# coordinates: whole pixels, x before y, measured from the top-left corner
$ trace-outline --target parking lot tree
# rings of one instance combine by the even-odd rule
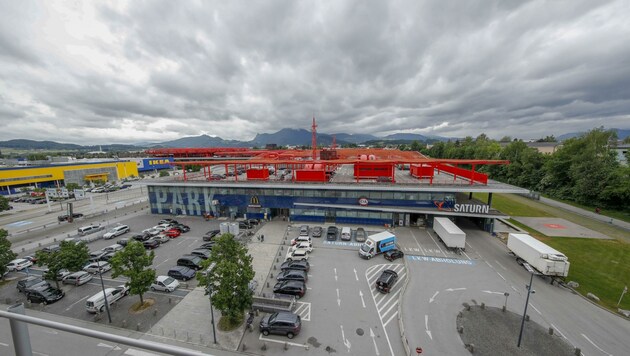
[[[89,260],[89,251],[87,245],[84,243],[76,243],[72,241],[61,241],[59,250],[50,252],[40,251],[36,252],[37,262],[37,266],[46,266],[47,270],[44,275],[44,279],[54,280],[56,284],[57,288],[59,288],[59,284],[56,277],[59,272],[63,269],[67,269],[70,271],[79,271]]]
[[[9,200],[6,198],[2,196],[0,196],[0,211],[4,211],[9,209]]]
[[[164,170],[163,170],[159,172],[159,177],[164,177],[169,176],[169,175],[168,171]]]
[[[80,188],[79,184],[75,183],[69,183],[65,186],[68,191],[73,191]]]
[[[17,255],[11,250],[11,242],[7,239],[8,233],[5,229],[0,229],[0,278],[8,271],[6,266],[11,260],[15,259]]]
[[[112,266],[112,278],[116,278],[121,275],[127,277],[129,280],[128,284],[130,293],[135,295],[139,295],[141,308],[144,304],[143,294],[148,291],[151,285],[155,281],[156,273],[152,266],[155,255],[154,251],[148,253],[141,242],[135,241],[130,241],[123,250],[118,251],[109,261]]]
[[[220,310],[225,321],[221,320],[219,324],[231,329],[243,322],[244,316],[244,311],[250,309],[252,304],[252,294],[249,288],[249,283],[254,277],[255,273],[252,266],[252,256],[247,254],[247,247],[235,240],[232,234],[224,234],[216,239],[216,243],[209,258],[203,262],[203,272],[196,274],[201,286],[211,287],[212,293],[211,298],[213,306]],[[208,271],[210,265],[214,265],[212,269]]]

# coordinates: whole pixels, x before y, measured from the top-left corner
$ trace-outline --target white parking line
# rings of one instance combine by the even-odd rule
[[[64,310],[67,311],[68,311],[77,304],[82,301],[88,298],[89,296],[90,295],[85,295],[87,296],[83,297],[70,305],[69,307]]]
[[[529,303],[529,304],[538,314],[542,315],[542,314],[533,304]]]
[[[391,320],[398,315],[398,310],[396,310],[395,313],[393,313],[391,317],[383,324],[385,328]]]
[[[507,270],[501,263],[496,260],[495,261],[502,269]]]
[[[427,235],[429,236],[441,252],[445,257],[447,256],[441,248],[438,243],[433,237],[427,229],[426,231]]]
[[[154,267],[154,269],[157,268],[161,265],[168,261],[169,261],[169,259],[165,259],[165,260]]]
[[[498,272],[497,273],[505,282],[506,280],[507,279]]]
[[[283,344],[287,343],[286,344],[299,347],[305,347],[305,345],[286,341],[287,340],[276,340],[268,338],[264,338],[262,334],[262,332],[259,337],[259,340],[273,342]]]
[[[413,232],[411,228],[410,230],[409,230],[411,234],[414,239],[414,240],[420,249],[423,255],[426,255],[426,253],[417,239],[417,238]]]
[[[581,334],[584,338],[596,348],[603,353],[609,356],[613,356],[613,355],[605,351],[598,346],[592,341],[584,334]]]

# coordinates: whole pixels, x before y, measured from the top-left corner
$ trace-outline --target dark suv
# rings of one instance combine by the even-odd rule
[[[48,304],[53,303],[64,297],[65,293],[58,289],[50,287],[45,289],[31,290],[27,290],[26,296],[27,300],[32,303],[37,303]]]
[[[273,288],[273,292],[278,294],[291,295],[295,296],[298,299],[304,295],[306,291],[306,283],[299,281],[288,280],[286,281],[282,281],[275,284]]]
[[[286,335],[290,340],[301,331],[301,319],[299,315],[289,312],[277,312],[262,318],[260,325],[260,330],[265,337],[271,333],[274,334]]]
[[[376,282],[376,288],[382,293],[390,293],[391,289],[397,280],[398,279],[398,275],[395,271],[387,269],[388,270],[384,270]]]
[[[310,265],[308,261],[304,261],[298,260],[300,261],[287,261],[283,263],[280,267],[281,271],[288,270],[300,270],[308,272],[310,269]]]
[[[329,226],[327,230],[327,240],[336,240],[337,238],[338,232],[338,228],[335,226]]]
[[[293,280],[305,282],[309,281],[308,280],[307,272],[306,272],[302,270],[289,269],[282,271],[279,275],[278,273],[277,279],[278,281]]]

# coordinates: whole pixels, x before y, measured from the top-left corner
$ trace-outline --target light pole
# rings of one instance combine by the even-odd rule
[[[102,268],[100,264],[100,262],[98,262],[99,264],[99,272],[100,280],[104,297],[104,301],[107,314],[109,323],[111,324],[112,322],[110,313],[109,306],[107,299],[107,296],[105,292],[104,284],[102,276]]]
[[[215,326],[214,315],[213,311],[212,300],[212,291],[213,293],[212,285],[209,283],[206,288],[206,292],[208,293],[210,302],[211,314],[211,319],[213,331],[214,344],[217,344]]]
[[[527,294],[525,306],[522,318],[521,326],[519,336],[517,347],[521,348],[520,347],[524,329],[524,324],[527,312],[529,302],[530,294],[535,293],[532,289],[533,277],[535,273],[535,272],[529,265],[525,264],[525,268],[530,272],[530,281],[529,285],[526,286],[527,292]]]
[[[624,290],[623,290],[621,295],[617,304],[617,306],[619,306],[624,295],[625,294],[627,293],[628,289],[628,288],[629,287],[625,286]]]
[[[508,298],[510,294],[507,292],[504,293],[505,298],[504,311],[508,308],[507,307]]]

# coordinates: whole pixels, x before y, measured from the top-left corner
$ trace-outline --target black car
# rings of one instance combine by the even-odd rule
[[[384,270],[377,280],[375,284],[377,289],[382,293],[390,293],[391,289],[397,280],[398,276],[397,272],[392,270],[388,269]]]
[[[262,334],[266,336],[270,334],[275,334],[286,335],[290,340],[301,331],[301,319],[299,315],[289,312],[277,312],[270,315],[263,317],[260,323],[259,328]]]
[[[177,266],[170,269],[167,274],[170,277],[177,279],[186,281],[191,279],[195,277],[196,273],[196,271],[190,268],[182,266]]]
[[[337,239],[338,232],[338,228],[335,226],[329,226],[327,230],[327,240],[329,240],[333,241]]]
[[[390,261],[393,261],[404,256],[404,254],[402,251],[395,249],[387,251],[384,254],[384,258]]]
[[[203,237],[203,241],[210,241],[216,236],[220,233],[220,230],[210,230],[212,231],[208,231]]]
[[[199,270],[202,269],[202,265],[201,265],[203,261],[202,258],[196,255],[182,255],[177,261],[177,266],[184,266],[195,270]]]
[[[171,227],[178,230],[182,233],[185,233],[190,231],[190,227],[186,225],[182,224],[176,224]]]
[[[66,214],[58,216],[58,221],[63,222],[61,221],[66,221],[69,219],[69,215]],[[83,217],[84,215],[80,213],[73,213],[72,215],[73,219],[75,219]]]
[[[315,226],[312,230],[312,237],[321,237],[323,230],[321,226]]]
[[[173,219],[167,218],[165,219],[163,219],[158,222],[158,226],[160,224],[169,224],[174,225],[179,224],[179,222]]]
[[[302,297],[306,292],[306,285],[304,282],[291,280],[282,281],[275,284],[273,288],[273,292],[278,294],[293,295],[298,299]]]
[[[41,250],[41,252],[48,253],[59,251],[61,249],[60,246],[61,245],[55,244],[53,245],[52,245],[45,247]]]
[[[142,242],[149,240],[151,237],[151,235],[147,233],[139,233],[141,234],[136,234],[131,237],[133,239],[137,241]]]
[[[160,244],[157,240],[151,239],[144,241],[143,244],[146,250],[147,249],[154,249],[160,246]]]
[[[212,249],[216,244],[216,242],[214,241],[209,241],[211,242],[207,242],[201,245],[199,248],[200,249],[212,250]]]
[[[288,269],[283,271],[277,276],[277,280],[282,281],[288,280],[292,280],[306,282],[308,281],[308,276],[306,271],[300,270]]]
[[[250,219],[246,220],[249,225],[252,226],[257,225],[259,224],[259,220],[257,219]]]
[[[208,249],[200,248],[199,249],[195,249],[190,252],[190,255],[193,255],[198,256],[205,260],[209,258],[211,253]]]
[[[123,238],[119,240],[118,239],[117,244],[118,244],[122,246],[126,246],[128,244],[129,240],[128,238]]]
[[[52,287],[48,287],[50,288],[39,290],[29,290],[26,294],[26,298],[29,302],[34,303],[48,304],[53,303],[57,301],[65,296],[64,292],[58,289]]]
[[[310,265],[308,261],[298,260],[294,261],[287,261],[283,263],[280,267],[281,271],[288,270],[299,270],[308,272],[310,269]]]

